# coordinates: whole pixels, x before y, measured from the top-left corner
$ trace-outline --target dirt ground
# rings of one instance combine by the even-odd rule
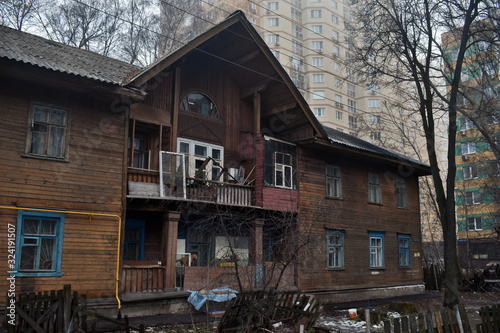
[[[443,305],[443,292],[427,292],[423,294],[386,299],[368,300],[353,302],[330,304],[326,305],[322,315],[315,326],[321,326],[320,320],[330,320],[334,318],[346,318],[348,315],[346,310],[350,308],[355,308],[362,309],[368,307],[376,307],[380,313],[388,312],[393,303],[409,303],[414,305],[414,309],[418,313],[439,310]],[[201,331],[206,332],[214,332],[219,318],[210,317],[205,314],[199,313],[193,313],[189,315],[170,315],[147,317],[131,318],[131,324],[145,324],[149,332],[194,332],[193,327],[202,328]],[[479,309],[484,306],[491,306],[496,304],[500,304],[500,292],[462,292],[460,296],[460,300],[465,306],[471,326],[475,330],[476,324],[480,322]],[[342,332],[342,328],[328,326],[328,331]],[[365,329],[354,329],[350,328],[346,331],[353,332],[361,332]],[[100,331],[112,331],[111,329],[107,330],[102,327]],[[402,316],[411,313],[401,313]]]
[[[388,312],[396,312],[402,315],[407,315],[432,311],[437,311],[443,307],[443,299],[444,297],[442,292],[427,292],[424,294],[401,297],[396,297],[389,299],[367,300],[363,301],[338,304],[327,304],[323,313],[316,323],[316,327],[322,328],[326,331],[343,332],[341,331],[358,332],[365,332],[364,326],[356,326],[357,322],[349,321],[349,316],[346,310],[349,308],[356,308],[360,310],[368,308],[376,309],[379,314],[382,315]],[[461,292],[460,297],[460,301],[465,307],[471,328],[475,330],[477,324],[481,322],[479,312],[482,307],[500,304],[500,292]],[[376,329],[371,331],[377,331]]]

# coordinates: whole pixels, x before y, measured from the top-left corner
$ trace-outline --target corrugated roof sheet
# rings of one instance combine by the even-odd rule
[[[376,145],[340,131],[334,129],[326,126],[323,126],[331,142],[357,149],[363,150],[369,152],[381,155],[400,160],[403,160],[416,165],[427,168],[430,166],[420,161],[413,159],[402,154],[382,147]]]
[[[120,85],[129,73],[140,71],[139,67],[89,51],[73,47],[45,39],[41,37],[26,33],[3,26],[0,26],[0,58],[5,58],[33,65],[51,70],[75,75],[107,83],[117,84]]]

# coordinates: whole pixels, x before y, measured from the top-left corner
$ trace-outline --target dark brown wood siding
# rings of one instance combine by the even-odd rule
[[[46,86],[4,81],[0,90],[0,112],[3,116],[0,122],[1,152],[0,167],[3,176],[0,180],[0,205],[11,207],[27,207],[47,209],[65,210],[64,233],[60,277],[20,277],[16,279],[16,292],[59,289],[65,284],[71,284],[72,288],[93,297],[106,297],[114,295],[114,290],[119,226],[117,217],[108,217],[79,215],[72,212],[81,212],[122,215],[122,185],[124,146],[124,118],[122,114],[112,112],[112,100],[104,101],[94,99],[87,95],[69,92],[60,87],[53,88]],[[69,160],[64,162],[25,156],[25,151],[30,105],[34,102],[40,102],[70,111],[71,115],[69,146]],[[1,241],[0,246],[0,290],[7,290],[7,242]],[[0,233],[6,236],[8,223],[17,225],[17,211],[1,208],[0,213]]]
[[[320,289],[329,290],[406,285],[423,283],[421,239],[418,193],[418,182],[416,176],[406,178],[408,197],[408,208],[397,208],[395,176],[398,176],[397,166],[389,167],[375,164],[373,160],[364,160],[334,152],[327,153],[301,149],[302,155],[299,159],[299,178],[300,192],[299,203],[302,228],[311,228],[315,241],[309,248],[310,253],[317,254],[302,259],[299,269],[299,288],[306,290]],[[344,268],[337,270],[327,270],[326,237],[326,229],[338,229],[344,232]],[[369,260],[369,231],[384,232],[384,259],[385,267],[381,269],[370,269]],[[326,198],[326,163],[341,167],[342,176],[342,199]],[[380,177],[382,200],[382,205],[368,203],[368,172],[378,173]],[[410,234],[410,268],[399,268],[398,233]]]

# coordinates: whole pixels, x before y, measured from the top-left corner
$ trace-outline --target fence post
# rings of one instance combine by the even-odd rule
[[[63,307],[64,327],[64,332],[68,332],[67,331],[70,325],[71,319],[71,305],[72,301],[71,296],[71,285],[64,285],[63,290]]]
[[[366,329],[366,333],[370,333],[370,328],[371,330],[370,323],[371,325],[370,314],[370,310],[371,309],[367,308],[363,311],[365,311],[365,315]]]

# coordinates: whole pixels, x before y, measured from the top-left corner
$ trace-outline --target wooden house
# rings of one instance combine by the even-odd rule
[[[14,268],[6,268],[8,244],[0,243],[1,274],[15,270],[17,291],[40,291],[68,284],[91,297],[116,297],[117,303],[146,298],[162,299],[187,297],[183,290],[210,289],[223,286],[242,289],[280,287],[348,298],[370,297],[419,292],[423,290],[418,195],[418,176],[430,173],[424,164],[320,125],[297,88],[244,15],[238,11],[218,25],[152,65],[142,69],[107,58],[2,27],[0,41],[1,111],[0,133],[4,139],[0,149],[3,154],[0,202],[1,230],[6,235],[12,225],[16,230]],[[0,289],[8,285],[3,277]]]

